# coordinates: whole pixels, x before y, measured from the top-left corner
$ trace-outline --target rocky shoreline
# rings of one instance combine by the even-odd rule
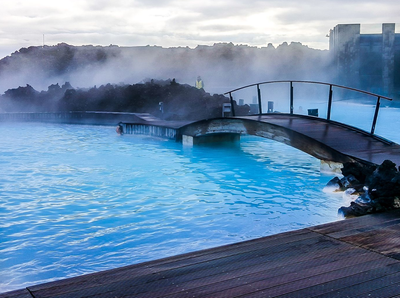
[[[359,163],[345,163],[341,169],[343,178],[336,177],[328,182],[326,189],[336,192],[344,192],[348,195],[354,196],[357,198],[349,204],[351,206],[339,208],[338,212],[347,218],[385,211],[400,208],[400,166],[398,169],[395,163],[389,160],[385,160],[382,164],[378,166]]]

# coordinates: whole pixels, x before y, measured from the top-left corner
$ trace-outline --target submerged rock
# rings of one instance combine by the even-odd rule
[[[363,192],[364,185],[352,174],[347,175],[349,176],[345,176],[340,180],[344,190],[351,188],[353,188],[358,192]]]
[[[338,177],[334,177],[334,178],[330,180],[324,188],[324,191],[327,192],[334,192],[341,191],[343,190],[343,186],[340,179]]]
[[[351,188],[349,188],[345,190],[343,194],[343,198],[348,199],[356,200],[360,197],[361,193],[356,190],[357,189]]]

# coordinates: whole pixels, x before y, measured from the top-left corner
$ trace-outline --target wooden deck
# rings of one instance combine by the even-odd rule
[[[384,160],[388,159],[400,166],[400,146],[395,143],[388,143],[372,136],[372,135],[358,131],[334,122],[329,122],[319,118],[309,117],[303,117],[294,115],[276,115],[266,114],[268,115],[256,116],[238,117],[241,118],[250,119],[273,124],[304,135],[325,145],[341,153],[359,160],[366,161],[377,164],[381,164]]]
[[[400,166],[400,145],[355,128],[339,123],[325,120],[320,118],[301,115],[296,115],[276,113],[267,114],[250,116],[241,116],[226,118],[209,119],[192,123],[178,129],[180,134],[195,137],[219,133],[230,133],[254,135],[271,139],[282,142],[307,153],[321,160],[338,162],[343,163],[349,161],[362,161],[380,165],[384,160],[388,159]],[[158,122],[158,125],[169,125],[167,121],[163,124]],[[153,125],[150,121],[147,125]]]
[[[139,125],[169,128],[176,130],[175,136],[185,135],[195,137],[219,133],[227,133],[246,134],[269,138],[285,143],[324,161],[346,162],[358,160],[375,164],[379,164],[388,159],[400,166],[400,145],[352,127],[335,122],[315,117],[276,113],[269,114],[210,119],[194,122],[172,121],[166,121],[151,118],[143,120]],[[128,125],[136,125],[132,123],[124,123]]]
[[[22,290],[0,294],[0,298],[11,297],[15,298],[76,297],[254,297],[400,297],[400,210],[391,212],[360,217],[243,242],[148,262],[30,287]]]

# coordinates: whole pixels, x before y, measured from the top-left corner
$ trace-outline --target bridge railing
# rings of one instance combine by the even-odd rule
[[[245,89],[252,87],[256,87],[257,92],[258,108],[259,115],[263,114],[262,102],[262,98],[260,86],[270,84],[285,83],[289,85],[289,108],[290,114],[294,114],[294,104],[295,100],[294,95],[294,83],[311,84],[324,85],[329,86],[329,92],[327,96],[327,113],[326,120],[331,121],[331,116],[333,100],[333,92],[334,88],[337,88],[345,90],[354,91],[358,93],[367,95],[376,98],[375,109],[374,113],[371,127],[370,134],[374,135],[379,112],[381,101],[381,99],[392,101],[392,99],[388,97],[381,95],[358,89],[354,88],[330,83],[314,81],[288,80],[277,80],[275,81],[269,81],[252,84],[248,85],[229,91],[223,94],[225,95],[229,94],[230,99],[232,108],[232,115],[235,116],[235,108],[233,102],[233,98],[232,93]],[[267,111],[268,114],[271,111]]]

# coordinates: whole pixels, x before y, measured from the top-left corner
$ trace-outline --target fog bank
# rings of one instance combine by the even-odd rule
[[[205,84],[205,91],[212,93],[222,93],[241,86],[261,81],[283,79],[328,81],[330,62],[328,51],[311,49],[299,43],[284,43],[276,48],[271,45],[261,48],[224,43],[207,46],[168,48],[153,46],[131,47],[120,47],[112,45],[107,47],[95,46],[73,46],[63,43],[54,46],[34,47],[23,48],[0,60],[0,94],[11,88],[15,88],[28,84],[37,90],[45,90],[50,84],[69,82],[75,87],[84,88],[106,84],[134,84],[147,79],[176,79],[179,83],[194,85],[197,76],[201,76]]]

